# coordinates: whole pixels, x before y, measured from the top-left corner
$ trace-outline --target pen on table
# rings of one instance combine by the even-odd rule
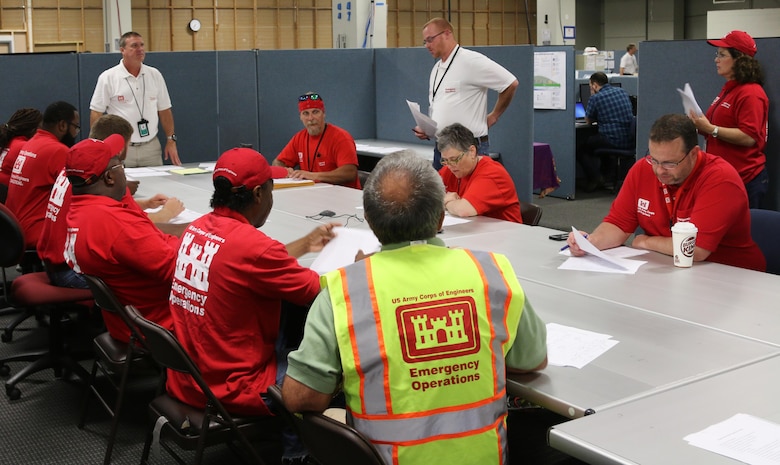
[[[568,244],[564,246],[559,250],[562,251],[567,250],[570,246]],[[583,237],[586,238],[589,236],[586,234],[584,234]]]

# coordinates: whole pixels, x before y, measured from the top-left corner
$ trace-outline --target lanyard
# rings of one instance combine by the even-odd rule
[[[134,98],[135,104],[140,113],[141,120],[145,119],[144,118],[145,98],[145,74],[141,74],[142,80],[143,91],[142,98],[142,103],[139,107],[138,100],[135,95],[133,90],[133,86],[129,83],[129,79],[127,76],[125,79],[129,87]]]
[[[438,67],[437,65],[436,73],[434,77],[434,82],[435,88],[434,86],[432,97],[432,102],[435,98],[436,94],[444,79],[447,73],[454,62],[457,54],[461,46],[458,45],[445,71],[442,76],[442,78],[436,86],[436,79],[438,76]]]
[[[318,150],[326,132],[328,127],[327,123],[326,123],[315,148],[314,155],[312,158],[310,151],[310,137],[307,132],[307,142],[306,146],[307,150],[307,156],[306,158],[309,163],[308,171],[314,171],[314,166],[315,168],[314,162],[317,155]]]
[[[669,215],[669,220],[670,228],[672,227],[675,221],[675,215],[677,207],[677,201],[679,197],[676,193],[679,193],[679,188],[673,197],[670,195],[668,187],[666,184],[662,184],[663,193],[664,195],[665,205]]]

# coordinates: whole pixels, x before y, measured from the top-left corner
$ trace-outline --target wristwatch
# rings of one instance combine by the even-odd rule
[[[719,128],[718,126],[715,126],[711,134],[713,138],[718,138]]]
[[[175,142],[177,141],[177,137],[175,133],[167,137],[167,139]]]

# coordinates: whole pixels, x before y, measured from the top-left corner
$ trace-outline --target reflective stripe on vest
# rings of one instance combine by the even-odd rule
[[[497,434],[492,444],[505,450],[506,438],[504,419],[506,414],[504,345],[510,340],[505,319],[512,292],[491,253],[447,250],[447,259],[464,268],[461,272],[469,276],[474,275],[473,286],[478,286],[473,293],[487,302],[486,315],[487,321],[481,329],[489,331],[490,337],[480,339],[490,344],[490,354],[485,354],[485,347],[480,348],[481,356],[471,363],[479,364],[479,360],[485,361],[484,366],[475,367],[470,373],[489,373],[492,383],[491,392],[485,391],[484,380],[481,388],[470,388],[468,402],[463,406],[454,398],[450,405],[425,411],[393,411],[390,388],[385,382],[392,371],[408,370],[415,365],[391,368],[386,366],[384,339],[377,336],[382,323],[372,276],[372,262],[379,257],[374,257],[341,270],[327,279],[334,305],[334,312],[344,311],[336,305],[346,305],[350,328],[349,334],[359,383],[360,411],[350,411],[354,426],[378,444],[395,444],[404,445],[434,440],[438,437],[455,437],[473,434],[478,431],[495,430]],[[384,457],[390,463],[393,447],[381,447]],[[461,372],[447,373],[452,376],[456,385]],[[343,291],[343,301],[336,295]],[[341,347],[342,353],[351,349],[347,347]],[[429,245],[417,246],[412,247],[439,247]],[[397,323],[385,321],[385,325]]]

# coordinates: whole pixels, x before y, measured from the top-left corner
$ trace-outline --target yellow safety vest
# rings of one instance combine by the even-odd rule
[[[513,343],[523,307],[524,297],[508,260],[502,255],[422,244],[414,244],[400,249],[383,251],[365,260],[325,275],[321,284],[329,289],[343,372],[348,414],[352,424],[372,441],[384,456],[388,464],[447,463],[506,464],[506,443],[505,354]]]

